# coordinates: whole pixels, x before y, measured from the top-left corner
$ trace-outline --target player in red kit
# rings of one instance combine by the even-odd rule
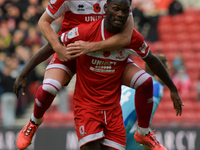
[[[132,64],[132,69],[128,69],[132,77],[129,81],[129,86],[133,87],[136,91],[136,112],[140,115],[139,126],[148,129],[149,124],[145,123],[150,114],[148,110],[152,110],[153,101],[152,80],[149,74],[142,70],[128,59],[129,55],[132,54],[142,58],[148,65],[168,86],[173,95],[172,98],[177,109],[177,114],[181,114],[181,107],[182,103],[178,95],[177,90],[166,70],[156,56],[153,55],[140,33],[133,29],[132,39],[130,45],[122,49],[107,53],[102,51],[89,53],[86,55],[80,56],[76,59],[77,71],[77,75],[74,96],[74,109],[75,127],[81,149],[90,148],[95,145],[103,145],[115,149],[125,149],[125,134],[121,108],[119,104],[121,92],[121,80],[127,69],[128,64]],[[90,42],[95,41],[104,40],[117,33],[124,24],[128,15],[128,1],[116,0],[110,0],[106,6],[105,5],[106,18],[93,23],[87,24],[89,25],[82,24],[69,31],[62,34],[60,40],[66,45],[81,39]],[[139,130],[135,135],[135,140],[143,144],[147,145],[153,150],[165,150],[164,146],[161,145],[151,133],[145,135]],[[140,111],[145,111],[144,107],[148,111],[143,113]],[[84,34],[86,31],[88,34]]]
[[[75,59],[71,61],[72,56],[66,54],[66,48],[59,41],[56,34],[51,26],[52,22],[63,15],[63,20],[59,34],[68,30],[72,28],[81,23],[88,23],[103,18],[105,14],[103,7],[107,0],[86,0],[82,1],[72,0],[51,0],[48,6],[39,21],[38,24],[43,35],[49,43],[42,47],[38,54],[42,53],[44,57],[40,57],[34,61],[38,63],[34,65],[31,62],[33,69],[36,65],[45,60],[52,54],[51,51],[56,52],[52,60],[54,63],[46,69],[45,76],[44,75],[43,85],[38,88],[35,98],[33,113],[30,120],[20,133],[17,140],[17,145],[19,149],[24,149],[30,145],[33,136],[35,132],[39,126],[42,122],[43,116],[46,111],[50,106],[52,102],[59,90],[65,85],[67,85],[72,77],[76,72],[76,64]],[[89,45],[85,52],[91,51],[106,50],[111,50],[128,45],[130,43],[132,26],[133,26],[133,19],[130,11],[130,16],[127,21],[123,29],[117,34],[109,39],[105,41],[100,41],[93,43],[88,43]],[[28,69],[24,68],[18,77],[15,85],[21,84],[21,80],[26,80],[26,77],[31,70],[30,68]],[[61,61],[64,62],[65,60],[65,65],[58,67],[57,62],[60,63]],[[18,94],[18,90],[20,90],[20,87],[14,87],[15,94]],[[26,86],[23,82],[22,88]],[[72,57],[78,56],[77,54]]]
[[[125,149],[125,133],[122,116],[121,108],[119,102],[121,91],[121,85],[122,83],[136,89],[136,110],[138,117],[139,128],[137,134],[135,135],[136,141],[149,146],[154,150],[164,150],[165,148],[153,137],[152,132],[148,134],[149,130],[148,128],[153,104],[152,100],[153,96],[152,85],[152,78],[145,72],[127,58],[131,54],[141,57],[149,66],[166,84],[170,89],[173,102],[178,115],[181,115],[181,107],[182,103],[178,95],[177,90],[163,66],[157,58],[151,52],[141,35],[135,30],[133,30],[132,39],[130,45],[122,49],[109,52],[100,51],[98,52],[91,52],[86,55],[78,57],[76,60],[77,72],[77,79],[74,100],[74,104],[75,126],[81,149]],[[81,25],[61,35],[61,41],[65,44],[73,42],[77,40],[94,41],[104,40],[113,35],[119,32],[123,25],[124,25],[129,13],[130,1],[114,0],[110,0],[105,7],[107,14],[105,20],[101,20],[87,25]],[[53,66],[65,70],[65,63],[59,62],[59,59],[54,59],[47,68]],[[47,87],[43,86],[44,90]]]

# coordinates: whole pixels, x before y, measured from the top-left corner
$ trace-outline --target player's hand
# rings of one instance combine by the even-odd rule
[[[70,54],[67,54],[66,51],[66,47],[62,45],[61,44],[58,48],[58,46],[54,48],[53,48],[55,52],[56,52],[58,57],[60,61],[65,62],[63,61],[68,61],[72,59]]]
[[[174,108],[176,111],[176,116],[179,116],[177,115],[181,116],[182,112],[182,106],[184,106],[184,105],[181,100],[178,94],[178,92],[174,92],[170,91],[171,100],[173,101]]]
[[[27,82],[27,81],[26,77],[20,76],[18,76],[14,83],[13,87],[13,91],[16,95],[18,99],[19,95],[19,91],[21,90],[22,87],[22,95],[25,95],[25,90]]]
[[[82,41],[76,41],[73,43],[68,44],[66,50],[66,54],[71,55],[72,58],[78,57],[79,56],[84,55],[90,52],[91,52],[93,43]]]

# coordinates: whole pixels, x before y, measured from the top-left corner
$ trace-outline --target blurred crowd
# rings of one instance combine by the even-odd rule
[[[153,42],[155,42],[159,40],[158,36],[157,27],[157,26],[159,19],[160,16],[168,14],[173,15],[173,16],[179,14],[183,12],[183,8],[182,4],[178,1],[174,0],[167,0],[163,1],[153,0],[133,0],[132,3],[134,20],[135,24],[135,28],[142,34],[146,41]]]
[[[0,0],[0,88],[1,102],[5,96],[2,95],[8,93],[12,93],[13,89],[13,84],[15,80],[19,73],[28,61],[32,55],[34,55],[46,42],[46,41],[41,34],[38,28],[37,23],[40,17],[45,10],[50,0]],[[21,93],[19,98],[16,102],[16,115],[21,116],[24,112],[27,105],[34,100],[34,95],[38,86],[40,85],[43,78],[43,74],[48,61],[46,61],[37,67],[30,73],[27,79],[26,95],[21,97]],[[58,31],[60,27],[61,20],[59,19],[51,25],[56,29],[54,30]],[[13,99],[17,99],[15,95],[13,95]]]
[[[42,14],[45,10],[50,0],[0,0],[0,110],[9,106],[11,106],[8,102],[13,103],[13,105],[16,107],[10,108],[14,110],[17,117],[20,117],[24,114],[27,107],[30,104],[34,101],[34,95],[37,89],[40,85],[43,79],[44,72],[49,60],[44,62],[38,66],[28,75],[27,80],[26,95],[19,94],[19,99],[13,93],[13,84],[15,80],[19,73],[33,55],[47,42],[42,35],[37,25],[39,19]],[[181,5],[180,1],[172,0],[159,1],[157,0],[132,0],[133,4],[133,13],[135,25],[134,27],[144,36],[145,40],[150,42],[154,42],[158,41],[157,30],[157,24],[160,16],[166,14],[175,15],[182,12],[185,6]],[[186,92],[190,87],[191,83],[182,59],[179,53],[176,53],[175,59],[173,63],[174,74],[173,75],[173,79],[178,88],[182,92]],[[62,18],[53,21],[52,26],[57,33],[60,29]],[[200,76],[199,78],[199,100],[200,98]],[[191,0],[190,3],[191,4],[196,0]],[[66,94],[60,95],[66,97]],[[182,1],[186,3],[189,1]],[[185,89],[182,88],[184,84]],[[65,92],[60,92],[60,93],[66,93]],[[0,115],[1,118],[1,112]]]
[[[6,95],[12,96],[13,101],[15,101],[16,105],[16,116],[21,117],[19,116],[23,115],[27,107],[30,103],[34,101],[34,95],[38,87],[40,86],[48,60],[37,67],[29,74],[27,78],[27,82],[26,95],[19,94],[19,98],[12,94],[13,90],[13,84],[15,80],[19,73],[29,60],[46,42],[46,41],[39,30],[37,24],[40,17],[45,10],[50,0],[0,0],[0,87],[1,103],[3,109],[3,101],[8,102],[7,98],[10,98]],[[136,18],[136,27],[140,26],[138,29],[148,41],[157,41],[157,37],[151,35],[157,35],[156,30],[156,25],[158,18],[158,8],[153,1],[139,1],[135,0],[133,3],[133,10],[134,18]],[[62,18],[61,18],[56,21],[54,21],[52,25],[56,32],[59,31]],[[150,23],[150,29],[148,34],[145,34],[147,23]],[[168,10],[168,6],[171,1],[169,0],[165,5],[164,9]],[[140,21],[137,19],[140,18]]]

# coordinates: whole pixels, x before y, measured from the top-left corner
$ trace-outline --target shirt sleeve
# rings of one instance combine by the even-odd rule
[[[67,0],[50,0],[50,2],[47,7],[46,10],[46,11],[48,14],[50,16],[55,19],[59,18],[61,16],[67,11],[69,10],[68,3],[67,5]]]
[[[132,38],[131,43],[128,47],[130,48],[129,50],[130,54],[138,56],[142,58],[145,58],[148,54],[150,50],[149,46],[148,46],[143,37],[138,31],[134,30],[133,29],[133,34]]]
[[[83,25],[80,25],[72,29],[61,34],[60,39],[60,40],[62,43],[62,44],[66,46],[67,44],[72,43],[78,40],[81,40],[86,41],[87,39],[85,32],[83,31],[84,27]]]

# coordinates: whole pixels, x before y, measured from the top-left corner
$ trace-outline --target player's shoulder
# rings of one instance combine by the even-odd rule
[[[69,0],[50,0],[49,5],[54,6],[60,6],[64,3],[68,1]]]
[[[138,36],[143,36],[135,29],[133,29],[132,38],[133,39],[138,38]]]
[[[131,44],[129,45],[135,44],[133,45],[137,44],[135,45],[142,44],[144,41],[144,39],[142,35],[135,29],[133,29],[132,37],[131,40]]]

